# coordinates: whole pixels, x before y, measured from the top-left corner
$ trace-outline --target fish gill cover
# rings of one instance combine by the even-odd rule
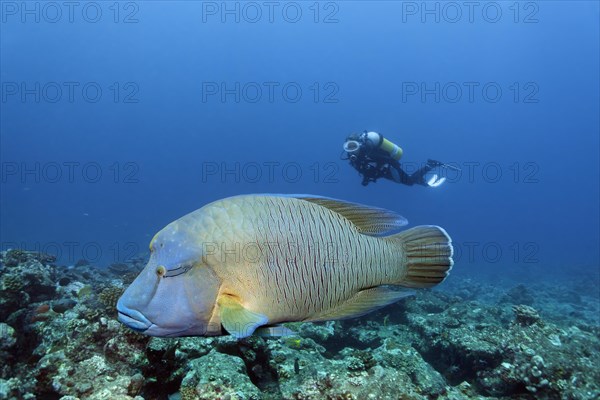
[[[598,398],[600,349],[600,77],[600,8],[597,2],[285,1],[206,1],[26,2],[1,0],[0,9],[0,399],[343,399]],[[234,195],[292,194],[315,207],[298,209],[273,200],[254,219],[247,208],[225,208],[205,218],[196,230],[172,229],[167,237],[155,234],[192,211]],[[143,318],[190,329],[190,317],[207,316],[216,335],[207,337],[150,337]],[[441,226],[434,242],[399,241],[420,226]],[[136,291],[137,304],[118,300],[146,274],[155,291]],[[433,289],[415,287],[414,279],[434,283],[447,278]],[[136,306],[152,297],[152,314]]]

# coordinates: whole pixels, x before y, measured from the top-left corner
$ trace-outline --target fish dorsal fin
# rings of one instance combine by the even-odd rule
[[[313,203],[327,208],[341,215],[353,223],[357,228],[360,233],[371,235],[381,235],[388,232],[396,230],[408,224],[407,219],[397,213],[381,208],[373,207],[326,197],[306,195],[294,195],[293,197]]]
[[[217,299],[217,303],[220,309],[220,315],[221,323],[227,332],[238,339],[247,337],[253,334],[258,327],[268,323],[268,319],[265,315],[253,312],[243,307],[235,297],[228,295],[222,295]]]
[[[380,286],[360,291],[338,307],[325,311],[304,321],[310,321],[312,322],[352,318],[361,316],[385,306],[393,303],[403,298],[414,294],[415,291],[391,286]]]

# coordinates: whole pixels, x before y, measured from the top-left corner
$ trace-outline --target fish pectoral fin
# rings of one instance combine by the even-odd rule
[[[362,290],[357,293],[340,306],[334,308],[321,313],[304,321],[310,321],[312,322],[352,318],[361,316],[395,302],[403,298],[414,294],[414,290],[405,289],[392,286],[379,286],[373,288]]]
[[[355,225],[360,233],[371,235],[380,235],[390,231],[396,230],[408,224],[407,219],[397,213],[381,208],[373,207],[326,197],[306,195],[290,195],[293,197],[319,205],[339,214],[346,218]]]
[[[268,323],[268,319],[265,315],[251,311],[243,307],[238,300],[232,296],[226,295],[222,295],[217,299],[217,303],[220,309],[220,317],[221,323],[227,332],[238,339],[247,337],[253,334],[256,329],[260,326]]]
[[[286,327],[282,325],[274,325],[272,326],[264,327],[260,327],[256,329],[255,334],[259,336],[266,337],[275,337],[296,336],[297,333]]]

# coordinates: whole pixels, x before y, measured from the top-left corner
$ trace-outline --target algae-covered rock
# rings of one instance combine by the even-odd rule
[[[410,379],[411,383],[415,388],[419,388],[419,393],[429,396],[438,396],[446,391],[446,383],[443,377],[431,365],[427,363],[415,349],[407,345],[393,348],[386,342],[382,346],[375,350],[373,356],[379,365],[397,370],[407,375]]]
[[[17,340],[15,334],[15,330],[9,325],[0,321],[0,351],[6,351],[12,348],[16,344]]]
[[[0,274],[0,320],[5,321],[9,319],[11,314],[21,309],[31,303],[42,302],[53,299],[56,293],[56,283],[55,285],[56,272],[54,267],[50,263],[54,260],[52,256],[18,250],[9,250],[5,252],[0,252],[0,259],[5,266],[7,271]]]
[[[418,335],[413,344],[428,363],[440,372],[447,383],[448,396],[457,394],[448,384],[457,388],[461,385],[469,384],[471,388],[467,398],[483,395],[531,398],[593,398],[600,394],[600,388],[595,382],[600,381],[600,373],[597,369],[590,369],[591,360],[600,353],[600,342],[593,334],[570,327],[570,334],[549,321],[543,319],[535,308],[520,304],[512,307],[515,317],[510,319],[510,308],[473,301],[456,303],[440,313],[423,314],[410,311],[407,316],[410,328]],[[519,288],[512,293],[534,293],[529,289]],[[411,311],[422,309],[419,305],[411,305]],[[426,296],[416,302],[428,301]],[[432,296],[438,297],[433,291]]]
[[[311,338],[319,342],[324,342],[331,338],[335,333],[336,321],[328,321],[323,323],[312,323],[296,324],[298,331],[299,335],[306,338]]]
[[[260,399],[261,395],[260,391],[250,380],[246,372],[246,368],[244,362],[238,357],[223,354],[214,350],[203,357],[190,361],[188,365],[188,371],[183,379],[181,386],[181,390],[189,396],[195,395],[199,399],[205,399],[210,400],[227,397],[233,399]]]
[[[525,305],[516,305],[512,307],[515,314],[515,319],[516,323],[520,324],[525,326],[540,322],[541,318],[538,312],[532,307]]]
[[[17,378],[4,379],[0,378],[0,400],[19,398],[20,393],[21,393],[20,389],[22,386],[22,382]]]
[[[33,254],[19,249],[11,249],[6,251],[0,259],[5,267],[11,268],[17,266],[22,263],[26,262],[27,260],[33,256]]]

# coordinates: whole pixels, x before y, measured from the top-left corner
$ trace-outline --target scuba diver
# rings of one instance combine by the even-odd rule
[[[362,185],[366,186],[371,182],[376,182],[380,177],[411,186],[416,184],[431,187],[437,187],[444,183],[446,178],[434,174],[426,180],[427,174],[435,168],[442,167],[455,168],[434,160],[428,160],[426,164],[410,175],[403,170],[398,160],[402,157],[403,151],[400,147],[391,142],[378,133],[365,131],[361,134],[352,134],[347,137],[343,147],[346,157],[341,159],[349,159],[350,163],[363,177]]]

